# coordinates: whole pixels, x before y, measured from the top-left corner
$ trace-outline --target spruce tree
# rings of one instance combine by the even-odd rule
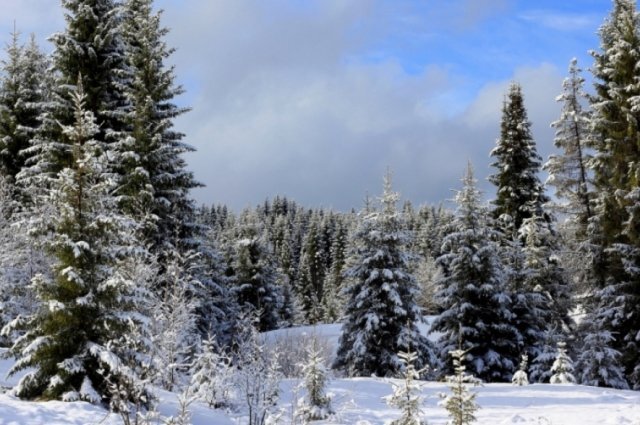
[[[490,382],[507,382],[514,372],[518,354],[518,332],[512,324],[511,300],[505,290],[503,281],[504,275],[496,242],[497,234],[485,220],[487,212],[480,204],[480,194],[477,188],[470,163],[463,178],[463,189],[456,195],[457,211],[453,225],[454,231],[445,238],[443,245],[443,254],[438,260],[444,271],[436,297],[443,310],[432,324],[432,331],[441,333],[438,343],[439,356],[445,364],[450,352],[459,349],[464,350],[472,373],[480,379]],[[444,371],[451,371],[450,367]],[[459,346],[460,339],[463,345]]]
[[[417,382],[425,370],[417,370],[414,365],[417,358],[417,354],[413,352],[399,352],[398,356],[404,364],[404,381],[400,384],[392,383],[395,392],[387,398],[387,404],[393,407],[397,407],[401,412],[401,417],[392,421],[390,425],[427,425],[427,421],[422,418],[423,414],[422,405],[423,402],[421,394],[422,386]]]
[[[411,350],[420,354],[415,366],[420,369],[432,361],[430,343],[418,332],[417,323],[422,320],[420,310],[416,303],[418,289],[416,281],[408,271],[408,253],[404,250],[410,238],[405,230],[403,216],[396,209],[398,194],[392,191],[390,177],[387,173],[385,177],[381,210],[365,214],[354,236],[355,243],[352,266],[345,272],[352,281],[345,291],[348,301],[345,307],[345,317],[334,366],[352,376],[400,376],[403,366],[396,353]]]
[[[125,93],[131,106],[126,122],[130,131],[129,137],[122,139],[118,147],[122,162],[118,171],[121,176],[119,192],[122,211],[144,223],[144,240],[151,245],[153,251],[159,252],[177,247],[181,249],[194,248],[194,234],[197,230],[193,221],[194,208],[189,197],[189,190],[200,185],[194,179],[193,174],[186,169],[186,163],[181,155],[195,150],[181,141],[184,135],[174,129],[174,120],[189,110],[173,104],[173,99],[185,90],[175,82],[174,68],[165,64],[175,49],[169,48],[163,40],[169,31],[161,25],[161,12],[153,12],[153,0],[127,0],[124,4],[122,36],[126,50],[126,63],[131,75]]]
[[[524,221],[519,233],[520,239],[524,241],[524,246],[522,250],[524,257],[524,278],[522,288],[512,288],[513,293],[514,305],[520,300],[527,300],[519,311],[514,307],[516,319],[520,325],[519,330],[525,342],[524,350],[532,356],[535,364],[547,331],[552,330],[560,335],[568,333],[575,326],[569,316],[569,312],[573,306],[570,289],[558,258],[559,245],[556,235],[551,229],[551,225],[538,215],[534,216]]]
[[[324,261],[325,254],[323,247],[321,223],[319,215],[314,213],[312,217],[303,240],[298,273],[299,275],[296,285],[299,306],[305,322],[313,324],[320,322],[324,315],[323,307],[324,291],[324,281],[326,273]]]
[[[552,366],[551,371],[553,374],[550,379],[550,384],[560,384],[575,383],[576,381],[573,375],[574,368],[572,359],[568,356],[565,342],[558,342],[556,360]]]
[[[596,94],[591,98],[592,118],[592,132],[590,142],[595,151],[593,160],[594,186],[596,193],[594,215],[589,227],[590,246],[597,248],[593,253],[591,273],[599,289],[594,296],[591,314],[602,330],[609,331],[614,338],[610,346],[621,353],[621,360],[626,377],[634,388],[640,387],[640,346],[637,340],[637,333],[640,326],[640,188],[640,111],[637,107],[637,99],[640,94],[637,63],[640,59],[640,21],[635,0],[615,0],[612,12],[600,29],[601,46],[599,51],[593,53],[595,63],[592,69]]]
[[[280,289],[276,286],[277,278],[275,264],[269,243],[262,226],[255,215],[249,211],[245,211],[239,221],[236,238],[233,242],[233,256],[231,264],[232,282],[232,292],[235,296],[240,308],[257,314],[259,318],[258,327],[260,331],[272,330],[277,328],[279,320]]]
[[[561,150],[560,154],[551,155],[542,168],[550,174],[546,184],[555,187],[557,200],[553,204],[556,210],[564,214],[568,214],[577,227],[575,231],[579,238],[584,239],[589,219],[593,216],[591,175],[588,166],[590,155],[587,146],[590,129],[590,113],[582,106],[587,97],[583,87],[585,82],[577,63],[577,59],[573,58],[570,63],[569,76],[563,81],[563,92],[556,100],[562,104],[561,114],[558,120],[551,124],[556,130],[554,141],[555,147]]]
[[[491,156],[496,159],[492,166],[496,168],[496,173],[490,176],[489,180],[497,187],[497,196],[493,203],[495,207],[493,211],[494,219],[506,215],[513,226],[512,230],[516,233],[525,219],[537,214],[542,215],[542,205],[549,200],[544,194],[542,185],[537,175],[541,164],[541,159],[537,152],[531,131],[531,124],[528,118],[521,87],[516,83],[512,83],[503,105],[500,136],[495,147],[491,152]]]
[[[14,343],[11,352],[19,358],[10,373],[31,367],[16,386],[16,392],[20,397],[71,400],[83,399],[95,402],[110,399],[109,388],[113,382],[130,382],[135,379],[135,372],[123,360],[126,349],[120,342],[123,336],[134,330],[144,329],[145,320],[140,312],[138,284],[127,277],[121,267],[122,261],[145,250],[130,238],[134,226],[115,211],[114,186],[111,176],[111,165],[102,144],[93,137],[100,132],[93,113],[85,109],[85,96],[80,81],[74,94],[75,125],[63,127],[64,142],[72,147],[72,162],[53,180],[47,201],[55,210],[55,215],[44,217],[41,226],[52,231],[52,237],[47,243],[48,250],[55,259],[52,280],[41,274],[32,279],[39,300],[45,308],[40,309],[30,316],[13,324],[26,333]]]
[[[326,388],[329,380],[328,371],[324,363],[325,361],[321,354],[321,350],[318,344],[317,338],[313,338],[313,342],[307,349],[307,359],[306,363],[302,365],[302,371],[304,378],[304,384],[306,391],[306,396],[304,400],[301,412],[306,421],[324,420],[334,413],[331,403],[331,397],[326,394]]]
[[[324,312],[324,319],[326,323],[332,323],[338,320],[342,316],[343,308],[343,301],[340,294],[343,287],[346,257],[347,231],[345,224],[339,221],[336,225],[330,249],[330,267],[325,277],[324,288],[323,306]]]
[[[558,120],[551,124],[556,131],[554,141],[555,147],[561,152],[551,155],[543,167],[549,174],[546,185],[555,187],[556,199],[549,203],[552,209],[566,217],[563,223],[558,226],[565,248],[558,254],[577,290],[585,291],[593,289],[593,283],[589,271],[590,245],[587,241],[589,219],[594,215],[593,204],[594,197],[592,175],[589,165],[591,158],[591,151],[588,147],[590,136],[591,114],[584,104],[588,97],[584,90],[584,80],[575,58],[570,62],[569,75],[563,82],[563,90],[557,100],[563,106]]]
[[[521,360],[519,370],[513,375],[512,380],[512,385],[523,386],[528,385],[529,383],[527,372],[528,357],[526,354],[521,356]]]
[[[40,50],[32,36],[29,44],[25,46],[19,44],[19,34],[14,31],[11,42],[6,49],[7,58],[2,63],[2,78],[0,82],[0,171],[11,183],[15,182],[16,175],[22,170],[29,157],[30,141],[35,135],[40,125],[39,116],[41,114],[47,89],[46,84],[48,78],[42,78],[46,75],[47,61],[45,56]]]
[[[454,374],[447,377],[447,381],[450,385],[451,395],[447,396],[444,401],[445,408],[449,414],[450,420],[447,424],[454,425],[467,425],[476,421],[475,412],[479,409],[479,405],[475,402],[476,393],[469,391],[468,385],[480,385],[481,381],[466,372],[466,367],[464,363],[466,355],[465,351],[459,349],[449,352],[453,362],[453,368]]]
[[[629,386],[624,376],[620,361],[620,352],[609,347],[614,338],[608,330],[599,329],[596,324],[584,324],[585,328],[583,344],[576,365],[576,376],[579,383],[585,385],[623,389],[629,389]]]

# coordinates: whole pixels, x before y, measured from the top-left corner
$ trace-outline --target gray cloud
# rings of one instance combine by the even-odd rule
[[[167,42],[179,49],[171,59],[188,92],[179,102],[192,106],[194,110],[179,119],[176,126],[187,134],[187,142],[195,146],[198,152],[187,157],[191,169],[207,187],[193,192],[199,202],[222,202],[238,209],[281,193],[310,206],[324,205],[342,209],[360,206],[365,193],[377,194],[381,190],[382,176],[387,166],[392,167],[396,189],[415,203],[437,202],[451,197],[451,189],[456,189],[468,158],[473,161],[481,183],[490,172],[488,155],[498,134],[501,105],[509,80],[486,83],[472,100],[459,101],[459,86],[465,77],[453,74],[447,66],[429,66],[409,73],[389,54],[371,62],[361,60],[362,51],[397,29],[403,10],[385,20],[388,4],[371,0],[288,2],[263,2],[252,0],[182,0],[178,9],[175,2],[164,0],[157,3],[166,9],[165,24],[172,29]],[[515,70],[512,78],[522,83],[527,105],[541,153],[545,155],[550,151],[552,134],[548,124],[557,117],[558,108],[553,100],[560,90],[561,74],[552,64],[533,65]],[[49,33],[63,28],[58,0],[0,0],[0,6],[9,6],[18,19],[32,19],[33,27]],[[481,0],[485,8],[469,7],[460,24],[473,25],[493,11],[509,6],[506,0]],[[460,0],[445,4],[449,11],[464,5],[476,5],[479,0]],[[424,17],[418,16],[418,21],[407,25],[408,30],[416,30]],[[488,197],[492,196],[490,187],[483,182]]]

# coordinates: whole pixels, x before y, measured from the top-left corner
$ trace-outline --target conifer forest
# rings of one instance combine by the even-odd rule
[[[346,211],[305,206],[281,194],[239,211],[219,203],[197,204],[190,191],[201,186],[184,157],[194,150],[187,135],[175,129],[175,120],[191,111],[177,100],[184,90],[170,61],[175,48],[165,41],[169,31],[153,0],[61,0],[66,26],[50,37],[51,53],[45,53],[38,41],[15,32],[5,51],[0,74],[0,363],[9,377],[0,377],[0,423],[22,423],[7,406],[28,406],[56,401],[94,407],[117,424],[383,424],[476,423],[491,402],[485,392],[499,387],[512,392],[524,385],[542,391],[556,384],[604,388],[640,403],[640,337],[640,17],[635,0],[612,0],[609,14],[597,29],[600,44],[592,47],[592,65],[570,61],[557,100],[561,112],[553,123],[554,141],[534,140],[522,84],[513,80],[503,98],[498,140],[486,154],[491,158],[490,193],[481,192],[471,160],[461,174],[454,201],[415,205],[402,199],[393,187],[393,169],[380,178],[380,193]],[[341,385],[358,385],[359,378],[390,384],[388,393],[374,396],[391,409],[383,419],[358,419],[339,397]],[[545,159],[537,152],[539,143],[554,143],[553,154]],[[443,387],[444,401],[437,402],[431,386]]]

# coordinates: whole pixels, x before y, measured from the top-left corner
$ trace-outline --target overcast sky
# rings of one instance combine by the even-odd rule
[[[306,205],[340,209],[359,208],[366,193],[379,194],[386,167],[394,172],[394,188],[415,204],[435,203],[452,198],[468,159],[472,161],[487,198],[493,197],[493,188],[484,180],[491,172],[489,153],[498,137],[502,99],[511,80],[521,83],[539,152],[545,158],[553,151],[551,123],[560,113],[555,100],[572,56],[587,70],[592,62],[587,51],[598,48],[597,31],[611,8],[611,0],[203,0],[157,0],[157,6],[164,9],[164,24],[172,30],[166,41],[178,51],[172,56],[179,82],[188,90],[177,102],[194,108],[175,123],[198,152],[187,156],[190,168],[206,187],[193,192],[198,203],[224,203],[237,210],[280,194]],[[33,32],[45,50],[52,50],[46,39],[51,33],[65,29],[60,0],[1,0],[0,42],[6,45],[15,19],[17,28],[25,36]]]

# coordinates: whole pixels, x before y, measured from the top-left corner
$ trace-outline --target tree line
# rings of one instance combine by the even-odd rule
[[[183,155],[192,150],[174,128],[174,120],[189,110],[173,103],[183,91],[167,61],[173,51],[164,41],[167,31],[151,0],[65,0],[66,29],[52,36],[53,54],[44,55],[33,38],[23,45],[17,32],[7,46],[0,83],[0,238],[6,248],[0,256],[0,340],[17,360],[12,372],[30,368],[15,390],[20,397],[107,402],[119,409],[149,396],[146,384],[155,383],[172,390],[191,375],[192,359],[214,356],[222,363],[240,361],[250,327],[261,332],[295,325],[341,322],[344,326],[333,368],[347,376],[400,376],[406,368],[398,353],[415,353],[415,369],[431,365],[431,378],[440,378],[455,371],[447,357],[455,350],[472,374],[488,382],[509,382],[522,355],[528,355],[531,380],[548,381],[558,344],[567,344],[581,383],[620,388],[640,388],[638,343],[640,294],[640,176],[639,82],[640,28],[635,0],[617,0],[599,32],[601,45],[593,54],[593,91],[587,93],[581,69],[573,59],[560,96],[561,116],[553,123],[557,152],[544,163],[536,148],[521,86],[512,82],[504,98],[499,138],[491,152],[495,198],[485,205],[469,163],[453,211],[441,206],[401,205],[387,173],[380,199],[366,198],[360,211],[338,212],[323,208],[307,209],[282,196],[236,214],[223,205],[196,206],[188,193],[200,184],[188,170]],[[419,330],[425,315],[435,316],[430,330],[438,335],[434,343]],[[541,169],[550,175],[545,185],[539,178]],[[552,199],[545,192],[548,187],[556,190]]]

